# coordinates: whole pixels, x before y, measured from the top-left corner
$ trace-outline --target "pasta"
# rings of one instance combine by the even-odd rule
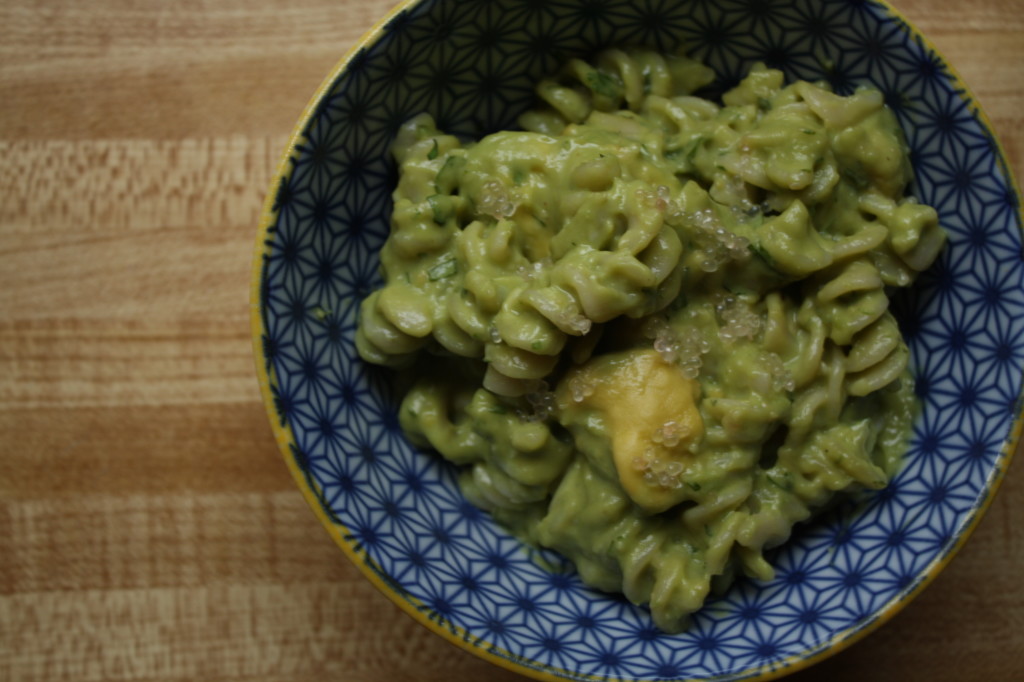
[[[710,69],[686,57],[641,50],[607,50],[590,62],[575,59],[536,88],[542,106],[521,116],[522,131],[500,131],[469,145],[439,131],[425,114],[404,125],[392,149],[400,167],[390,236],[380,253],[387,284],[364,299],[357,334],[357,351],[369,362],[413,370],[417,379],[402,403],[400,422],[411,440],[463,466],[460,483],[467,497],[529,541],[558,550],[574,562],[584,582],[649,606],[659,628],[678,632],[711,593],[741,574],[768,579],[773,573],[762,552],[787,540],[793,528],[842,492],[883,488],[898,466],[915,407],[906,346],[889,308],[889,290],[909,285],[936,257],[946,240],[935,211],[903,195],[911,176],[904,138],[878,92],[865,88],[845,98],[807,81],[785,84],[781,72],[758,65],[718,103],[694,95],[714,78]]]

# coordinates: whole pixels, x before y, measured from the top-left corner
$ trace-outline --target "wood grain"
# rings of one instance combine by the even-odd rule
[[[253,374],[248,325],[248,282],[252,243],[262,198],[285,141],[303,105],[340,56],[391,4],[391,0],[215,0],[150,3],[133,0],[7,0],[0,10],[0,291],[0,681],[433,680],[521,679],[450,645],[418,625],[374,589],[329,540],[293,485],[272,439]],[[885,628],[792,680],[1024,680],[1024,587],[1016,577],[1024,562],[1024,487],[1017,462],[974,538],[935,582]],[[954,63],[993,121],[1019,178],[1024,166],[1024,7],[1019,0],[903,0],[897,5]]]

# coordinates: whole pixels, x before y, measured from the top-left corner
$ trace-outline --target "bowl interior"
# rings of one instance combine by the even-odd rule
[[[534,675],[626,679],[740,677],[782,669],[813,658],[871,629],[939,570],[983,509],[1016,444],[1024,341],[1024,289],[1018,196],[996,142],[961,84],[927,43],[884,4],[852,0],[513,2],[438,1],[418,3],[396,13],[362,45],[326,87],[296,140],[265,223],[257,302],[263,382],[272,420],[298,478],[338,542],[396,602],[446,636],[491,659]],[[514,125],[515,116],[531,104],[533,83],[568,59],[606,46],[631,44],[671,50],[682,45],[718,72],[717,91],[734,85],[756,60],[783,69],[789,79],[826,80],[844,94],[865,83],[881,89],[906,133],[916,174],[912,194],[937,208],[950,243],[934,267],[893,303],[909,344],[922,408],[902,471],[886,490],[848,503],[804,526],[772,558],[778,576],[770,582],[742,581],[703,608],[686,634],[667,636],[654,629],[646,610],[586,588],[559,557],[527,550],[461,497],[448,464],[407,444],[399,430],[391,375],[359,361],[353,345],[358,303],[379,281],[376,252],[387,235],[395,170],[387,148],[398,126],[416,113],[431,112],[442,130],[471,138]]]

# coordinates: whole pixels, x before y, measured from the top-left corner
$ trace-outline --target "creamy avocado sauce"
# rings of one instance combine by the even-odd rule
[[[471,144],[445,134],[424,114],[405,124],[392,148],[400,169],[390,236],[380,253],[386,284],[362,302],[356,349],[366,361],[411,370],[420,377],[402,402],[401,424],[411,440],[463,466],[460,482],[467,497],[522,537],[568,556],[588,584],[648,605],[659,628],[678,632],[711,591],[726,586],[737,573],[768,579],[773,573],[762,552],[789,539],[791,529],[842,493],[883,488],[899,466],[915,408],[907,348],[888,306],[891,290],[909,285],[935,259],[945,240],[934,210],[903,195],[912,175],[902,134],[878,92],[864,88],[845,98],[807,81],[785,84],[782,73],[759,65],[718,103],[694,95],[714,74],[695,60],[640,50],[609,50],[590,63],[575,60],[536,88],[543,106],[520,117],[523,130],[498,132]]]

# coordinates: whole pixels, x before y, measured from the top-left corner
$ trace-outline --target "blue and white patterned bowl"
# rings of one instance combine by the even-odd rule
[[[1024,347],[1024,288],[1019,197],[1000,148],[973,98],[935,50],[889,6],[873,0],[423,0],[397,8],[342,60],[306,109],[283,161],[260,228],[252,296],[258,371],[274,430],[294,476],[331,535],[374,584],[421,623],[488,660],[540,679],[635,680],[772,678],[821,659],[858,639],[892,616],[937,574],[963,542],[990,501],[1019,438]],[[895,306],[912,350],[912,365],[923,406],[902,471],[888,489],[803,526],[773,557],[778,576],[770,582],[741,581],[698,613],[689,632],[671,636],[656,631],[646,610],[584,587],[571,568],[554,555],[538,558],[461,497],[450,465],[407,444],[399,429],[390,374],[362,363],[352,346],[358,303],[379,281],[377,251],[387,234],[395,168],[387,149],[398,125],[424,109],[433,115],[441,129],[472,138],[509,126],[532,99],[532,85],[568,58],[625,43],[670,50],[682,44],[716,70],[721,88],[729,87],[758,59],[783,69],[790,79],[827,80],[841,93],[867,82],[880,89],[900,120],[912,150],[918,198],[936,207],[951,240],[938,262]]]

